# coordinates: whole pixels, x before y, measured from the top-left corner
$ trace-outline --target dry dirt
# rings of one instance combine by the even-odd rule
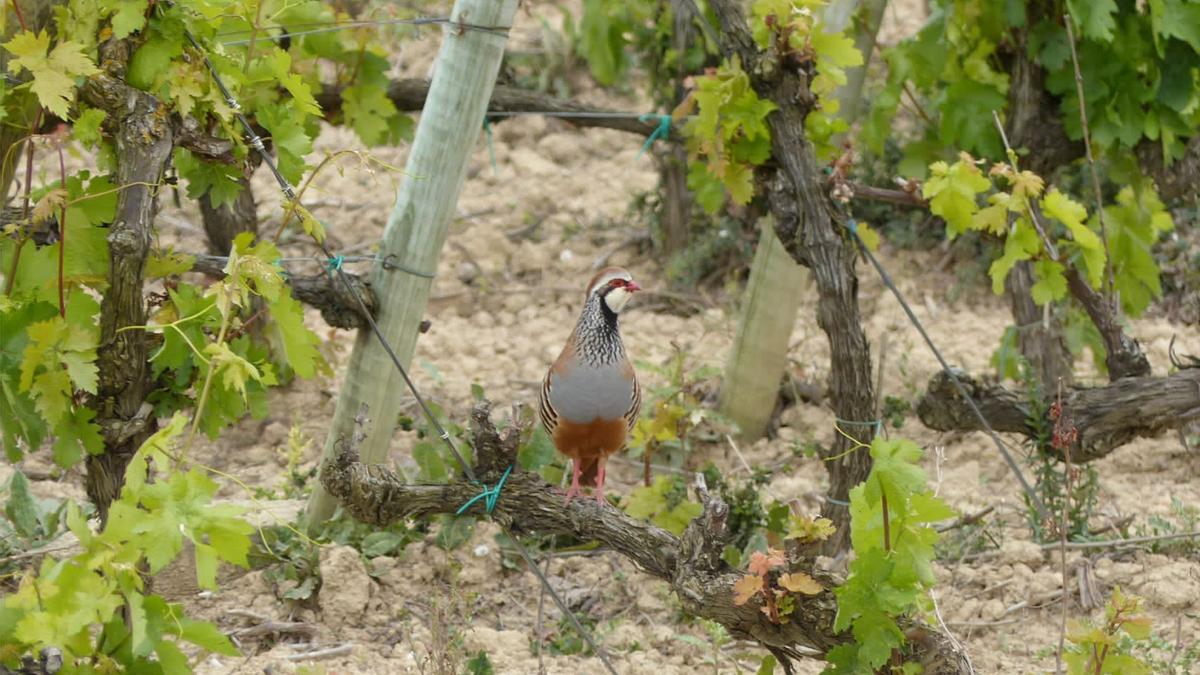
[[[438,270],[428,314],[433,328],[419,340],[413,371],[421,391],[463,420],[471,403],[470,384],[479,383],[502,411],[512,402],[532,403],[543,372],[571,330],[594,259],[644,226],[625,214],[632,195],[655,188],[656,173],[649,157],[637,158],[641,140],[619,132],[575,129],[535,115],[496,124],[493,168],[482,134]],[[233,578],[216,593],[185,596],[189,610],[232,631],[248,624],[231,610],[248,610],[273,619],[311,622],[318,628],[313,640],[243,641],[244,658],[210,657],[198,668],[202,673],[431,673],[432,643],[456,644],[460,653],[487,652],[498,673],[537,673],[535,629],[539,586],[531,574],[502,567],[493,524],[481,523],[470,543],[446,553],[428,540],[409,546],[399,558],[376,558],[368,564],[351,548],[329,547],[320,553],[324,587],[313,606],[293,606],[276,598],[280,590],[259,571]],[[964,514],[994,504],[998,551],[983,559],[938,565],[937,605],[952,631],[964,642],[979,673],[1052,672],[1060,605],[1035,606],[1062,583],[1058,559],[1033,544],[1022,519],[1018,487],[989,441],[981,434],[938,434],[911,418],[901,431],[928,449],[926,465],[940,495]],[[651,579],[614,553],[556,558],[549,569],[553,583],[596,624],[595,631],[621,673],[754,672],[762,651],[737,642],[716,650],[701,626],[680,624],[678,605],[663,582]],[[336,375],[296,383],[274,394],[267,419],[243,422],[200,451],[199,458],[257,487],[281,484],[288,430],[295,425],[311,440],[304,466],[316,463],[354,335],[329,328],[309,312]],[[885,244],[881,256],[950,362],[981,373],[1010,318],[1005,304],[979,283],[965,287],[937,265],[943,252],[899,252]],[[1170,517],[1172,500],[1200,505],[1199,458],[1173,436],[1132,442],[1096,464],[1101,481],[1095,525],[1133,515],[1135,526],[1154,516]],[[1100,550],[1088,556],[1102,592],[1116,585],[1144,597],[1157,632],[1171,644],[1179,636],[1186,647],[1200,635],[1200,560],[1136,551],[1113,557]],[[638,360],[662,364],[679,345],[694,365],[721,365],[732,344],[736,296],[705,299],[705,310],[688,318],[630,308],[621,320],[627,348]],[[379,241],[399,178],[348,166],[343,177],[330,170],[318,178],[306,199],[329,227],[335,248]],[[910,399],[938,367],[874,272],[860,264],[860,300],[865,328],[876,352],[885,335],[888,343],[883,393]],[[750,465],[775,465],[790,457],[799,443],[832,441],[834,416],[827,408],[810,405],[787,410],[777,437],[740,448]],[[794,369],[819,382],[828,371],[828,343],[815,322],[815,292],[806,288],[790,354]],[[819,512],[826,473],[819,460],[800,459],[794,471],[771,477],[769,494]],[[1200,338],[1195,329],[1149,318],[1133,325],[1158,374],[1166,373],[1168,343],[1174,335],[1179,351],[1200,354]],[[433,33],[398,47],[396,61],[401,72],[424,74],[432,61],[437,37]],[[657,262],[628,248],[613,257],[649,289],[664,287]],[[196,242],[201,235],[197,211],[169,209],[160,221],[168,237]],[[746,473],[728,444],[700,445],[689,461],[692,467],[711,459],[733,476]],[[599,661],[586,655],[544,655],[548,673],[603,673]],[[255,177],[263,231],[272,232],[279,219],[278,200],[264,171]],[[609,476],[612,494],[626,494],[640,479],[640,464],[614,460]],[[516,40],[529,44],[538,32],[538,15],[557,22],[554,9],[538,6],[519,16]],[[890,13],[886,40],[914,29],[915,3]],[[314,154],[360,146],[345,130],[326,129]],[[582,97],[621,110],[642,110],[639,100],[591,92]],[[320,661],[294,660],[297,653],[349,644],[349,653]],[[76,476],[57,483],[38,483],[40,491],[80,497]],[[535,218],[544,219],[532,238],[514,240],[505,235]],[[405,148],[383,148],[373,152],[389,164],[404,166]],[[392,460],[406,466],[409,435],[399,432]],[[546,602],[546,629],[558,634],[559,612]],[[287,255],[312,254],[297,237]],[[240,487],[226,484],[224,497],[246,499]],[[800,664],[801,672],[820,672],[816,661]],[[472,266],[478,278],[463,284]]]

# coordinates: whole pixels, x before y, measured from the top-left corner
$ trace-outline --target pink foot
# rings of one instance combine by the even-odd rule
[[[572,459],[573,471],[573,477],[571,486],[567,491],[564,506],[568,505],[574,497],[581,494],[580,478],[581,474],[581,464],[577,461]]]

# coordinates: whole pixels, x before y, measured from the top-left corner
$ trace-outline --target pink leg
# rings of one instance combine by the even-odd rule
[[[570,503],[574,496],[581,494],[580,478],[582,470],[580,461],[572,459],[573,475],[572,483],[566,494],[566,498],[564,502],[564,506]]]
[[[606,500],[604,494],[604,487],[606,471],[606,457],[601,457],[597,460],[598,464],[598,469],[595,493],[595,497],[598,503],[602,504],[606,504]]]

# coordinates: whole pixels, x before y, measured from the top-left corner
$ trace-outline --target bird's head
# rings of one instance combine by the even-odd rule
[[[642,290],[628,271],[619,267],[607,267],[596,274],[590,283],[587,292],[588,296],[596,295],[607,308],[615,314],[619,314],[631,297],[633,293]]]

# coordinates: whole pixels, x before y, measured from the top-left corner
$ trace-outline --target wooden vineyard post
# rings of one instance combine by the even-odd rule
[[[769,221],[763,226],[739,316],[739,328],[727,366],[721,389],[721,412],[737,424],[743,439],[754,440],[764,435],[775,406],[782,375],[785,371],[789,341],[798,310],[801,295],[811,288],[809,273],[791,258],[778,239],[773,226]]]
[[[376,321],[406,367],[411,361],[436,267],[466,174],[468,159],[479,137],[507,39],[505,29],[511,24],[518,0],[457,0],[451,13],[451,23],[445,26],[433,77],[406,166],[406,177],[388,222],[370,281],[380,302]],[[365,401],[374,422],[360,446],[364,463],[379,463],[386,458],[396,418],[404,398],[409,394],[399,372],[372,331],[363,328],[358,334],[324,449],[325,457],[331,457],[339,437],[352,435],[356,412]],[[310,526],[328,519],[337,504],[318,482],[309,501],[307,515]],[[481,26],[498,30],[477,30]]]

